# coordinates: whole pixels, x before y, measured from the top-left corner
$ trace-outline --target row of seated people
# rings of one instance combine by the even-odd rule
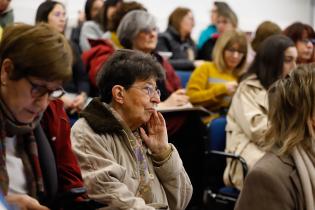
[[[247,58],[247,40],[243,33],[231,32],[223,33],[218,40],[213,52],[214,58],[212,63],[205,63],[196,69],[193,73],[191,79],[188,84],[186,94],[190,97],[190,101],[197,105],[202,105],[217,113],[216,115],[212,115],[204,122],[209,122],[212,118],[224,113],[226,114],[230,104],[231,98],[238,86],[238,81],[247,80],[247,76],[251,80],[257,81],[256,74],[256,70],[260,71],[253,65],[247,75],[240,77],[245,70]],[[278,72],[263,79],[269,82],[261,81],[257,83],[268,83],[256,88],[266,90],[276,80],[280,78],[280,75],[284,75],[295,66],[296,61],[302,62],[298,55],[304,56],[304,61],[312,60],[312,53],[313,46],[311,40],[312,34],[305,25],[299,23],[292,26],[294,32],[291,36],[300,38],[293,39],[294,43],[288,38],[281,35],[273,40],[270,45],[279,48],[280,51],[276,51],[276,55],[272,54],[277,61],[262,69],[262,72],[277,66]],[[250,163],[250,169],[263,153],[257,149],[251,150],[251,147],[258,147],[250,141],[250,145],[243,143],[243,139],[237,141],[233,138],[232,140],[228,140],[227,151],[237,153],[236,150],[245,151],[245,158]],[[241,190],[243,181],[240,165],[235,163],[229,163],[226,171],[225,178],[226,184],[235,186]],[[154,27],[151,27],[134,18],[136,22],[140,22],[143,29],[142,38],[140,35],[135,39],[142,40],[150,40],[156,45],[155,40]],[[147,50],[139,48],[139,46],[134,46],[126,41],[123,33],[119,33],[121,29],[127,26],[118,26],[117,37],[123,47],[135,49],[146,52]],[[264,103],[262,108],[265,113],[262,117],[266,123],[266,101],[260,102],[253,101],[256,103]],[[276,29],[267,35],[276,34],[282,32],[276,25]],[[252,118],[256,119],[257,115],[253,116],[248,116],[250,125]],[[251,153],[253,157],[247,158],[246,154],[247,150]],[[296,26],[302,26],[302,30],[295,31]],[[235,148],[235,144],[243,144],[239,148]],[[284,50],[279,46],[284,41]],[[284,33],[289,35],[290,27]],[[128,22],[128,17],[120,23]],[[307,31],[308,36],[304,37],[304,31]],[[262,61],[256,61],[260,67]],[[242,114],[247,112],[240,112],[236,111],[237,114]],[[300,49],[298,54],[295,46]],[[134,29],[127,34],[133,34]],[[152,53],[153,49],[149,49],[148,51]],[[283,74],[282,67],[286,69]],[[253,90],[255,95],[257,90]],[[230,122],[228,126],[234,122]],[[267,63],[270,61],[263,61]]]
[[[67,209],[59,205],[64,201],[69,204],[68,209],[76,209],[75,203],[84,203],[88,196],[106,209],[185,209],[192,195],[192,185],[175,146],[169,143],[166,125],[163,116],[154,109],[160,101],[160,93],[156,83],[164,77],[164,71],[159,63],[149,55],[135,51],[125,50],[117,51],[105,65],[99,80],[100,98],[95,98],[81,114],[81,118],[76,123],[71,132],[72,150],[70,140],[70,127],[60,100],[56,100],[64,93],[62,83],[71,77],[72,52],[64,36],[46,24],[39,24],[35,26],[16,24],[5,28],[0,48],[1,60],[1,123],[2,160],[1,187],[7,202],[17,206],[21,209]],[[87,188],[88,195],[83,191],[78,192],[74,190],[84,186]],[[78,209],[90,209],[88,204]],[[81,170],[85,184],[83,185]]]
[[[246,53],[244,53],[245,49],[240,49],[243,47],[238,45],[239,49],[235,49],[238,47],[232,46],[236,43],[234,43],[230,40],[228,41],[231,41],[232,43],[227,42],[225,46],[227,48],[222,48],[221,51],[223,52],[220,57],[222,58],[223,57],[223,62],[227,63],[222,65],[226,65],[233,64],[237,63],[236,67],[237,66],[241,63],[242,63],[241,67],[243,67],[244,56],[246,59]],[[234,72],[230,75],[232,79],[230,81],[232,82],[223,82],[223,87],[222,84],[216,87],[219,88],[221,85],[221,90],[227,90],[227,92],[224,92],[222,98],[224,98],[223,105],[226,101],[229,105],[228,101],[232,100],[228,97],[235,92],[237,85],[238,84],[234,81],[240,76],[238,75],[232,75],[237,72]],[[173,126],[168,126],[168,130],[169,134],[173,134],[178,138],[174,138],[174,142],[175,141],[180,138],[177,137],[175,133],[179,131],[179,127],[184,128],[185,128],[184,124],[185,120],[182,119],[184,118],[188,118],[187,116],[183,117],[183,116],[172,116],[167,119],[168,125],[172,125],[172,121],[171,119],[176,119],[174,124],[176,125],[175,128],[173,124]],[[194,150],[199,152],[195,152],[191,154],[194,154],[198,156],[202,153],[198,153],[203,150],[204,149],[202,143],[202,135],[199,136],[201,137],[188,137],[188,136],[181,133],[180,136],[187,139],[200,139],[197,141],[201,143],[198,145],[198,149]],[[147,52],[147,49],[139,49],[139,46],[133,46],[134,42],[132,42],[132,44],[128,46],[128,36],[127,39],[127,45],[125,42],[124,46],[125,48],[129,48],[138,50],[142,51],[146,53],[152,53],[155,48],[155,46],[152,50],[149,46],[149,52]],[[156,39],[156,35],[154,32],[154,27],[151,27],[151,24],[150,27],[147,27],[146,31],[140,31],[141,33],[149,35],[154,38],[152,40]],[[121,29],[122,33],[121,37],[118,29],[117,33],[118,31],[118,37],[121,43],[123,43],[123,39],[126,38],[122,36],[126,33],[126,30],[129,30],[128,27],[124,26],[122,24]],[[173,95],[181,95],[175,100],[172,101],[175,102],[179,102],[178,98],[184,99],[184,100],[187,104],[188,98],[184,95],[186,94],[182,94],[183,91],[178,91],[178,93]],[[165,86],[164,89],[165,89],[169,88],[167,83],[173,80],[168,79],[163,82],[160,83],[162,83],[159,88],[163,91],[163,85]],[[160,60],[164,62],[164,67],[166,72],[166,76],[172,76],[173,72],[169,73],[169,75],[167,75],[167,70],[165,67],[167,64],[164,59],[160,57]],[[144,15],[140,13],[139,24],[141,27],[145,25],[141,21],[143,16],[140,15]],[[230,64],[227,58],[229,53],[232,57],[237,57],[237,58],[233,60],[234,59],[229,60],[231,61]],[[306,37],[303,41],[306,46],[310,44],[310,42]],[[219,110],[219,112],[221,112],[222,108],[226,108],[224,105],[218,109],[214,106],[216,108],[212,109],[215,111]],[[206,64],[202,65],[204,69],[205,68],[209,68],[209,63],[204,63]],[[171,94],[170,97],[165,97],[163,101],[167,102],[167,99],[171,99],[173,94]],[[133,17],[138,15],[138,13],[134,13],[128,18]],[[228,35],[223,36],[225,34],[223,34],[221,40],[225,39],[224,38],[224,37],[228,37]],[[188,88],[187,95],[191,94],[189,88],[188,86]],[[189,129],[183,129],[185,131],[189,131],[186,133],[191,133]],[[188,149],[187,145],[185,145],[183,150]],[[184,151],[186,152],[183,152],[183,158],[185,153],[186,155],[188,151]],[[193,162],[194,162],[201,159],[196,158]],[[213,67],[218,68],[216,67],[221,65],[217,64]],[[223,79],[221,78],[214,78],[214,80],[219,79]],[[189,144],[196,145],[191,143],[191,141],[187,143]],[[126,21],[128,24],[128,19],[126,16]],[[168,90],[169,94],[173,90]],[[187,161],[189,160],[183,162],[185,163],[189,165]],[[301,42],[300,38],[296,41]],[[228,54],[224,57],[222,54]],[[162,92],[163,94],[167,93],[166,91]],[[191,179],[194,180],[193,176],[191,176]],[[127,31],[128,33],[132,33],[133,32]],[[195,104],[199,104],[200,102],[199,101]],[[202,126],[200,126],[201,131],[202,130]],[[187,155],[187,157],[191,156],[193,155]],[[163,104],[162,102],[160,106],[164,105]],[[190,123],[190,120],[186,120],[186,122],[189,121]],[[124,30],[124,27],[128,28]],[[289,57],[295,57],[290,55]],[[181,121],[183,122],[181,123],[177,123]],[[202,134],[202,131],[198,133]],[[193,76],[191,80],[193,81]],[[160,98],[163,100],[163,97]],[[55,6],[52,8],[55,8],[56,4]],[[243,55],[241,54],[245,54],[245,56]],[[215,63],[215,61],[211,64]],[[189,84],[191,83],[193,82],[189,82]],[[190,159],[192,158],[188,158],[186,159]],[[192,163],[192,165],[196,165],[194,164]],[[187,165],[187,169],[189,168]],[[195,171],[197,170],[193,170],[191,171]],[[200,69],[202,69],[202,68],[201,66]],[[206,70],[209,71],[209,70],[210,69]],[[177,146],[180,147],[180,145]],[[198,187],[195,188],[198,189]],[[150,19],[149,17],[148,20]],[[228,34],[230,33],[225,33]],[[219,42],[220,38],[218,41]],[[243,41],[238,41],[241,42]],[[199,78],[198,76],[197,79]],[[177,97],[172,97],[175,98]],[[201,196],[196,196],[199,197]]]

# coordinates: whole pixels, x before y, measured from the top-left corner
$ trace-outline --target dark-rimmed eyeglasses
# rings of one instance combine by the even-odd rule
[[[226,51],[232,54],[236,52],[241,56],[243,56],[245,53],[242,51],[238,49],[232,48],[228,48],[224,50],[226,50]]]
[[[52,90],[49,89],[45,86],[36,84],[33,82],[27,77],[25,77],[28,82],[30,83],[31,87],[31,96],[34,98],[38,98],[48,93],[49,99],[54,100],[59,98],[63,96],[65,93],[64,89],[62,87],[56,88],[58,89]]]

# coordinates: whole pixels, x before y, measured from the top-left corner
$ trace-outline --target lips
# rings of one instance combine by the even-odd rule
[[[156,111],[156,109],[154,108],[148,108],[145,110],[152,113]]]

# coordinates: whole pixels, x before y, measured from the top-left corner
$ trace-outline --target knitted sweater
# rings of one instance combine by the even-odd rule
[[[195,105],[199,105],[203,106],[209,110],[209,111],[216,112],[220,111],[221,109],[225,109],[229,107],[231,100],[231,96],[228,95],[228,91],[225,85],[225,82],[234,81],[237,79],[231,72],[223,71],[218,70],[214,63],[210,62],[206,62],[196,69],[194,71],[191,76],[187,86],[187,94],[190,98],[191,103]]]

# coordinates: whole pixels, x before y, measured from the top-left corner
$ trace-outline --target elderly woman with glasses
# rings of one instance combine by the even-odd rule
[[[81,114],[81,118],[72,127],[71,136],[73,149],[78,158],[89,196],[101,203],[105,202],[109,203],[109,209],[172,209],[177,210],[186,208],[192,194],[192,187],[177,151],[173,145],[169,144],[165,122],[163,116],[154,109],[160,101],[160,96],[156,81],[164,76],[161,67],[151,56],[136,51],[126,50],[117,50],[104,65],[99,73],[98,84],[100,91],[100,98],[95,98]]]
[[[22,209],[48,209],[38,203],[51,207],[56,207],[55,197],[74,188],[83,186],[80,170],[71,149],[70,140],[70,127],[64,110],[62,101],[58,100],[63,94],[62,83],[71,77],[71,69],[72,57],[70,47],[64,36],[46,24],[40,24],[33,26],[18,24],[5,28],[0,47],[1,82],[0,87],[0,140],[1,144],[0,153],[0,187],[9,203],[17,204]]]
[[[180,81],[169,61],[157,54],[155,50],[157,45],[157,27],[154,17],[148,12],[140,10],[132,11],[125,15],[119,25],[117,32],[118,37],[122,45],[126,48],[143,52],[147,54],[151,54],[162,66],[166,76],[164,79],[157,82],[157,86],[161,91],[161,103],[158,104],[158,109],[169,108],[175,108],[175,109],[184,105],[191,105],[185,90],[181,88]],[[202,175],[203,173],[201,167],[203,158],[204,146],[203,135],[206,129],[199,116],[193,112],[174,112],[165,114],[164,114],[170,141],[176,145],[184,164],[186,170],[191,180],[194,190],[194,194],[192,198],[191,205],[202,202]],[[195,138],[195,142],[191,140]]]

